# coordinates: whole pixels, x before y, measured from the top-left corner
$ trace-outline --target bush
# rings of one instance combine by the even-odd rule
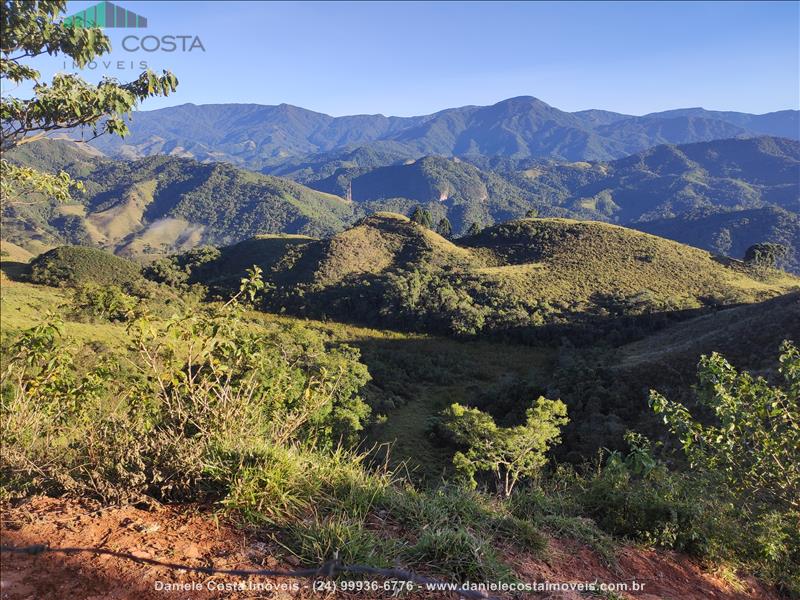
[[[744,261],[755,266],[770,269],[774,269],[780,260],[785,258],[789,253],[789,247],[781,244],[764,242],[752,245],[746,249],[744,256]]]
[[[74,290],[71,302],[75,313],[93,318],[100,318],[112,321],[126,321],[132,319],[135,315],[139,300],[123,291],[119,286],[113,285],[103,286],[88,282],[77,285]]]
[[[123,371],[113,357],[82,370],[75,361],[81,350],[62,342],[58,323],[44,324],[25,332],[12,348],[2,380],[2,432],[4,451],[1,464],[4,483],[18,492],[36,488],[110,499],[140,499],[148,495],[163,500],[194,500],[225,497],[251,465],[269,465],[275,472],[282,449],[298,440],[324,448],[353,440],[369,411],[358,393],[369,377],[355,350],[327,348],[322,336],[300,327],[276,327],[272,332],[249,328],[235,304],[155,322],[142,317],[129,324],[130,346],[135,352],[135,369]]]
[[[782,386],[772,386],[763,378],[738,372],[718,353],[702,358],[698,370],[699,383],[696,388],[698,404],[710,410],[715,418],[712,424],[706,425],[694,419],[683,404],[669,401],[655,391],[651,391],[650,400],[655,411],[663,416],[665,423],[678,438],[691,466],[708,477],[720,478],[729,488],[740,491],[743,500],[749,504],[766,502],[800,511],[800,405],[797,400],[800,393],[800,352],[791,342],[785,341],[782,347],[779,371],[784,380]]]

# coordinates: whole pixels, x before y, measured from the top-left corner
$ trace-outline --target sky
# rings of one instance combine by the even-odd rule
[[[675,108],[694,107],[759,113],[800,108],[800,2],[461,2],[154,2],[122,0],[114,3],[147,18],[147,28],[106,28],[113,45],[112,53],[81,73],[92,82],[105,75],[124,81],[137,77],[143,60],[150,69],[170,68],[181,81],[176,95],[144,102],[143,110],[186,103],[287,103],[337,116],[351,114],[421,115],[454,106],[491,104],[509,97],[530,95],[568,112],[596,108],[637,115]],[[187,35],[187,45],[196,44],[192,51],[165,52],[161,37]],[[45,57],[36,61],[44,76],[74,68],[60,59]],[[97,2],[68,2],[68,15],[91,6]],[[153,36],[143,43],[154,51],[136,50],[144,36]]]

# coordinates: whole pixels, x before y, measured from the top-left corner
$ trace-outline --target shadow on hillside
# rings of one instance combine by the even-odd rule
[[[712,260],[726,267],[743,267],[747,264],[742,260],[730,257],[724,255],[712,254],[711,257]]]
[[[277,298],[273,306],[279,306],[288,313],[297,316],[324,320],[328,319],[354,325],[387,329],[405,332],[428,333],[467,341],[474,340],[491,341],[536,346],[558,346],[566,343],[576,346],[617,346],[641,339],[673,324],[720,311],[735,308],[738,304],[719,305],[708,299],[708,305],[696,308],[651,310],[646,298],[621,298],[611,295],[597,294],[590,299],[594,308],[590,311],[571,311],[555,312],[545,316],[550,322],[539,325],[514,325],[502,326],[502,321],[492,329],[490,324],[476,334],[454,333],[453,328],[460,325],[460,314],[421,310],[416,314],[397,315],[403,310],[382,295],[382,288],[367,278],[350,285],[342,284],[336,289],[298,297],[288,296]]]
[[[565,401],[571,420],[562,433],[563,442],[555,451],[557,459],[580,464],[601,448],[625,450],[624,434],[629,429],[659,440],[666,432],[647,402],[651,388],[696,410],[693,391],[699,357],[718,351],[736,367],[768,375],[777,368],[778,348],[784,338],[800,340],[800,294],[788,294],[764,302],[714,309],[697,309],[649,314],[651,329],[641,318],[613,317],[598,320],[588,332],[570,324],[539,327],[541,343],[520,343],[516,334],[462,338],[402,335],[379,337],[354,333],[349,338],[331,326],[330,332],[340,340],[359,349],[373,379],[364,392],[374,414],[388,417],[370,430],[369,441],[391,444],[392,465],[407,459],[423,477],[434,481],[449,463],[453,449],[440,446],[432,437],[433,425],[443,409],[455,402],[475,406],[492,414],[500,425],[509,426],[524,418],[524,408],[540,395]],[[380,460],[386,457],[384,450],[377,455]]]
[[[16,261],[0,261],[0,270],[5,276],[14,281],[20,281],[24,279],[24,277],[28,270],[30,264]]]

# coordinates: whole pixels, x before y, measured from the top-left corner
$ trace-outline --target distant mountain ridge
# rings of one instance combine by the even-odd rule
[[[286,104],[277,105],[237,104],[184,105],[136,113],[129,136],[123,140],[108,135],[90,142],[109,156],[133,158],[162,154],[194,158],[201,161],[224,161],[253,170],[273,170],[290,159],[309,155],[365,148],[399,157],[414,158],[432,154],[444,156],[500,156],[512,158],[551,158],[559,160],[612,160],[661,144],[678,144],[727,138],[769,135],[800,139],[799,110],[789,110],[761,115],[690,108],[654,113],[640,117],[598,110],[589,110],[572,113],[559,110],[534,97],[524,96],[505,100],[490,106],[468,106],[446,109],[429,115],[409,117],[388,117],[381,115],[359,115],[335,117]]]
[[[800,211],[800,142],[782,138],[761,137],[672,145],[661,145],[615,161],[562,163],[527,159],[474,159],[470,161],[432,156],[389,166],[367,168],[353,165],[356,161],[334,161],[333,165],[313,165],[323,176],[336,166],[331,174],[315,180],[303,173],[305,184],[313,189],[349,197],[366,212],[387,210],[409,214],[417,203],[426,207],[436,220],[447,215],[456,233],[464,233],[474,221],[482,226],[522,216],[534,209],[538,215],[607,221],[654,232],[647,224],[654,222],[662,223],[659,235],[719,253],[741,257],[748,246],[761,241],[784,243],[792,250],[784,266],[800,271],[797,215]],[[691,220],[692,227],[680,227]]]

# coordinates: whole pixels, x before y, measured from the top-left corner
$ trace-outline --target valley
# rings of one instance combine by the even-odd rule
[[[289,3],[134,3],[129,10],[108,1],[74,10],[65,0],[4,1],[0,18],[0,217],[0,524],[3,600],[127,598],[450,598],[574,600],[781,600],[800,597],[800,113],[796,93],[797,6],[791,3]],[[107,75],[119,33],[124,39],[204,40],[190,52],[170,53],[169,44],[120,49],[149,54],[129,82]],[[164,28],[181,26],[192,34],[163,35]]]

